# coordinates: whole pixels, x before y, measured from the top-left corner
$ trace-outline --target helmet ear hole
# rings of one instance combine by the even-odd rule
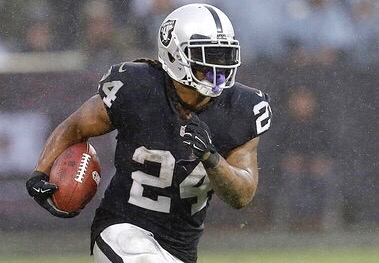
[[[175,59],[170,52],[169,54],[168,52],[169,61],[172,63],[174,63]]]

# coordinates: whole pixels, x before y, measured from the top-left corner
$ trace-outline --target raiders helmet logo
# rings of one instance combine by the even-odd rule
[[[160,29],[160,40],[163,45],[167,47],[170,44],[172,36],[172,31],[173,31],[175,26],[176,20],[167,20],[167,21],[163,23]]]

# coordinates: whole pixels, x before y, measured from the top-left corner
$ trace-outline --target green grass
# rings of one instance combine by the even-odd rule
[[[30,256],[22,256],[8,257],[4,258],[0,257],[0,262],[3,263],[92,263],[93,261],[94,260],[90,257],[85,255],[81,256],[79,255],[71,255],[63,257],[64,256],[57,256],[59,257],[49,255],[49,256],[44,257]]]
[[[200,254],[199,263],[225,263],[229,262],[236,263],[364,263],[375,263],[379,262],[379,250],[374,248],[370,249],[339,249],[330,251],[320,250],[284,250],[278,251],[274,250],[270,250],[255,252],[237,251],[224,253],[226,252],[204,253]]]
[[[379,262],[379,249],[375,248],[361,248],[357,249],[337,249],[329,250],[317,249],[309,250],[311,249],[297,250],[293,249],[283,250],[266,250],[247,252],[249,251],[216,251],[212,252],[208,251],[203,251],[200,253],[198,263],[375,263]],[[15,263],[64,263],[68,262],[73,263],[88,263],[93,262],[92,258],[86,255],[72,255],[68,256],[57,256],[35,257],[30,256],[0,257],[0,262]]]

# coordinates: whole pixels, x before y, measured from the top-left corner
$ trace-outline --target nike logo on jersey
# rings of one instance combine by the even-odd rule
[[[119,73],[125,72],[127,70],[123,67],[127,64],[126,63],[125,61],[120,67],[119,69]]]
[[[45,193],[50,191],[52,189],[45,189],[45,190],[41,188],[37,188],[33,187],[34,190],[39,193],[40,192],[41,193]]]
[[[258,96],[263,97],[263,94],[261,90],[257,90],[259,91],[255,92]]]

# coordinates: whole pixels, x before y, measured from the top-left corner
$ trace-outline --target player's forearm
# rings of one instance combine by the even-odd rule
[[[68,120],[66,120],[57,127],[50,136],[47,141],[41,154],[35,169],[36,170],[46,173],[48,175],[55,159],[59,156],[60,153],[70,146],[76,143],[87,140],[87,138],[81,133],[77,127]]]
[[[55,159],[68,147],[76,143],[87,141],[88,138],[101,135],[111,131],[113,128],[108,116],[102,100],[99,95],[95,95],[85,103],[75,112],[71,115],[55,129],[47,141],[43,151],[36,166],[36,170],[49,174],[50,170]]]
[[[213,168],[207,169],[208,176],[210,180],[212,186],[216,194],[226,203],[233,207],[238,209],[242,208],[251,203],[256,191],[258,183],[258,173],[253,171],[249,169],[245,169],[237,168],[233,166],[229,165],[225,159],[221,158],[217,166]]]

